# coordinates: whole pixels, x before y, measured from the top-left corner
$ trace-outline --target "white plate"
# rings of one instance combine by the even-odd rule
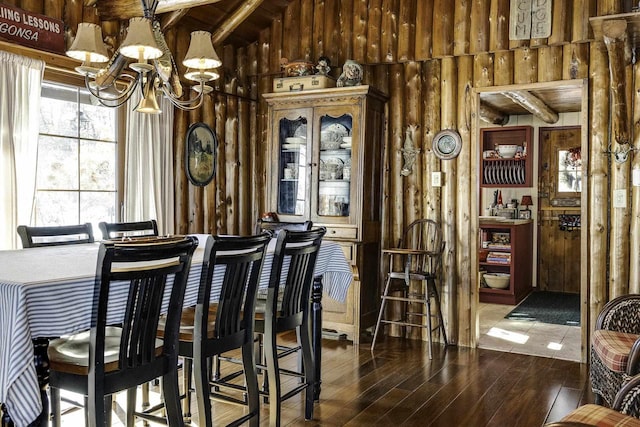
[[[286,137],[285,140],[286,144],[297,144],[299,145],[305,143],[305,139],[301,137]]]
[[[283,149],[288,150],[299,150],[300,146],[300,144],[283,144],[282,147]]]
[[[345,149],[349,149],[350,150],[352,146],[351,143],[343,143],[345,144],[341,144],[340,147]]]
[[[306,124],[302,124],[295,129],[294,136],[295,137],[299,137],[306,138],[307,130],[307,126]]]
[[[343,125],[339,123],[335,123],[329,125],[322,128],[321,131],[330,133],[334,133],[338,135],[339,136],[338,140],[341,141],[343,137],[347,137],[349,134],[349,130]]]

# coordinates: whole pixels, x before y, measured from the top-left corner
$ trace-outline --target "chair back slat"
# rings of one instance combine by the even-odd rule
[[[113,223],[105,222],[99,222],[99,228],[104,239],[111,239],[121,237],[147,237],[158,236],[158,229],[156,219],[146,221],[128,222],[117,222]]]
[[[27,248],[64,245],[72,244],[93,243],[94,239],[93,231],[91,223],[84,223],[86,224],[58,226],[48,226],[38,227],[21,225],[16,228],[22,242],[23,248]]]
[[[267,319],[271,318],[269,313],[277,313],[275,317],[279,328],[291,328],[305,319],[309,307],[310,295],[316,262],[321,242],[326,231],[323,227],[308,231],[300,231],[284,230],[278,234],[274,255],[267,298]],[[284,283],[284,289],[280,293],[281,283]],[[285,271],[285,264],[289,264]]]
[[[195,237],[188,236],[183,238],[170,239],[122,244],[115,242],[102,242],[99,252],[94,297],[94,312],[92,318],[90,360],[91,372],[98,378],[104,374],[104,343],[108,327],[113,326],[108,322],[107,314],[115,289],[127,285],[127,300],[121,317],[117,322],[117,326],[121,328],[118,365],[118,371],[108,373],[109,376],[126,376],[130,370],[136,370],[139,375],[155,378],[164,374],[162,365],[170,366],[172,360],[177,360],[177,349],[179,321],[192,255],[198,243]],[[157,329],[167,292],[168,296],[167,317],[162,351],[157,350]]]
[[[418,250],[428,252],[426,255],[414,255],[406,257],[406,262],[405,269],[413,273],[436,275],[440,267],[442,255],[445,244],[442,240],[441,227],[436,221],[427,219],[420,219],[412,222],[407,228],[400,243],[401,248]]]
[[[233,349],[253,339],[253,325],[256,296],[267,246],[271,237],[269,232],[254,236],[211,236],[207,239],[194,325],[194,341],[206,342],[212,336],[217,349],[227,348]],[[211,300],[212,285],[214,276],[218,277],[222,272],[222,281],[220,293],[217,299],[215,326],[211,335],[207,329],[210,323],[208,319]]]

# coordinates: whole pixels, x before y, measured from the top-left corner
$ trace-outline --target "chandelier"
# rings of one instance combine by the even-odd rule
[[[71,57],[84,62],[76,70],[85,77],[85,84],[90,93],[103,105],[109,107],[119,107],[129,100],[136,90],[140,91],[141,99],[134,110],[142,113],[161,114],[156,94],[161,91],[178,109],[191,110],[201,107],[205,94],[213,89],[204,83],[220,77],[214,69],[220,66],[221,62],[213,47],[210,33],[206,31],[195,31],[191,33],[190,44],[182,64],[188,69],[183,77],[196,83],[194,89],[196,96],[187,100],[181,100],[183,92],[175,63],[162,34],[159,22],[152,17],[158,1],[154,1],[152,8],[145,7],[145,17],[136,17],[130,19],[126,37],[111,59],[103,40],[100,26],[92,23],[80,23],[74,41],[66,54]],[[95,63],[107,63],[102,67],[96,66]]]

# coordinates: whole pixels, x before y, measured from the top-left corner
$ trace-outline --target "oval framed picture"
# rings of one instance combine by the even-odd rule
[[[198,186],[205,186],[212,180],[216,172],[217,153],[218,141],[216,135],[208,125],[202,122],[198,122],[191,125],[188,129],[186,135],[185,160],[185,166],[187,177],[192,184]]]
[[[439,132],[434,136],[432,147],[434,154],[441,159],[446,160],[455,158],[461,152],[462,141],[459,133],[454,130],[447,129]]]

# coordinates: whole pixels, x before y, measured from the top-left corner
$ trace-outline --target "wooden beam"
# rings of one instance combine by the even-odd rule
[[[509,120],[509,116],[489,105],[481,103],[479,110],[479,118],[484,121],[488,123],[502,126],[506,124]]]
[[[101,20],[126,20],[135,17],[143,16],[142,1],[138,0],[102,0],[98,1],[90,0],[86,0],[85,4],[95,4],[98,10]],[[221,0],[160,0],[156,10],[156,14],[160,14],[179,10],[183,9],[188,10],[191,8],[219,2]]]
[[[603,40],[607,49],[609,63],[612,115],[612,135],[615,142],[619,144],[627,144],[629,140],[628,120],[626,96],[625,69],[627,61],[626,59],[627,41],[627,24],[626,20],[607,20],[602,25]]]
[[[180,9],[166,14],[161,17],[160,22],[161,31],[164,32],[169,29],[175,26],[179,21],[183,17],[188,13],[189,9]]]
[[[250,0],[242,2],[241,6],[224,22],[220,26],[218,30],[212,35],[212,40],[214,45],[223,42],[228,36],[232,32],[249,16],[262,4],[263,0]]]
[[[520,91],[508,91],[504,92],[504,95],[530,112],[535,116],[547,123],[552,124],[557,122],[559,118],[558,113],[555,112],[540,99],[534,95],[527,91],[522,90]]]

